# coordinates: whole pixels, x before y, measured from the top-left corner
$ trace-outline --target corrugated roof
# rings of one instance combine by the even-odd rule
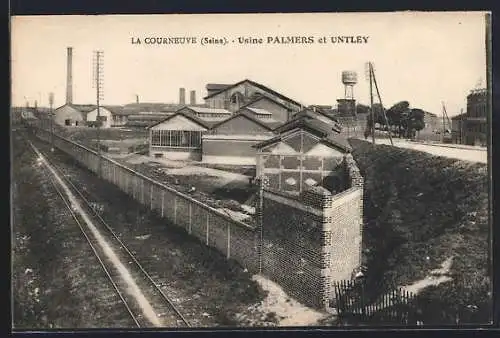
[[[288,131],[298,128],[308,130],[318,135],[321,139],[321,141],[332,145],[342,149],[348,152],[352,149],[346,138],[332,128],[332,126],[312,117],[306,116],[302,116],[290,121],[273,130],[280,133],[280,135],[270,140],[262,142],[254,147],[260,148],[278,141],[281,140],[281,134]]]
[[[226,88],[232,85],[230,84],[222,84],[210,83],[206,85],[206,89],[209,91],[216,90],[221,90]]]
[[[253,114],[248,112],[245,110],[239,110],[237,113],[228,118],[213,125],[211,129],[219,126],[237,117],[242,116],[251,121],[261,126],[270,131],[273,130],[271,126],[260,119],[257,119]]]
[[[270,101],[286,109],[288,109],[290,108],[286,106],[280,102],[276,101],[275,99],[264,94],[262,95],[261,95],[257,98],[246,104],[241,107],[242,108],[246,108],[259,101],[265,99]]]
[[[200,118],[199,118],[193,113],[189,110],[179,109],[176,113],[169,116],[148,126],[148,128],[150,128],[166,121],[176,116],[181,115],[202,126],[205,128],[209,129],[215,124],[219,122],[206,121]]]
[[[264,109],[250,107],[246,107],[246,109],[250,110],[256,113],[256,114],[263,115],[272,115],[272,113]]]
[[[97,105],[91,104],[69,104],[69,106],[71,106],[77,110],[84,113],[87,113],[97,108]]]
[[[229,111],[225,109],[219,108],[212,108],[196,106],[188,106],[185,108],[188,108],[198,113],[202,113],[219,114],[224,114],[231,115],[233,114]]]

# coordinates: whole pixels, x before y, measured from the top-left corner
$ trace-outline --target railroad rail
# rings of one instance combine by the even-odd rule
[[[79,189],[69,179],[61,169],[28,140],[29,144],[40,160],[46,162],[48,171],[54,170],[48,176],[53,184],[56,191],[63,201],[88,242],[114,289],[124,305],[127,312],[132,318],[137,327],[190,327],[188,320],[184,317],[172,300],[164,293],[159,284],[151,276],[133,254],[121,240]],[[62,185],[56,181],[56,177],[65,183],[79,203],[84,213],[77,213],[74,201],[64,193]],[[138,292],[132,293],[134,286]],[[123,263],[128,263],[126,268]]]

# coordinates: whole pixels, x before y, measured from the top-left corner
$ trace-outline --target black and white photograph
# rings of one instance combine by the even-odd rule
[[[492,251],[490,14],[486,12],[416,12],[111,15],[11,16],[11,105],[10,109],[11,177],[11,307],[13,332],[94,329],[141,329],[178,330],[234,328],[413,328],[480,326],[493,323]]]

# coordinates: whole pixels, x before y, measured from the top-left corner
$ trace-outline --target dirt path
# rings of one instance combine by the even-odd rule
[[[149,301],[145,297],[136,283],[128,270],[122,263],[92,222],[86,212],[82,208],[71,191],[48,162],[47,162],[43,156],[30,142],[31,146],[39,156],[39,161],[48,168],[62,188],[69,199],[72,207],[74,211],[80,214],[104,251],[107,257],[113,264],[121,276],[128,286],[128,291],[131,296],[133,296],[137,303],[140,305],[145,317],[154,325],[158,327],[162,325]]]
[[[452,278],[446,275],[450,270],[453,261],[453,257],[450,257],[441,264],[441,268],[435,269],[431,271],[429,275],[425,278],[414,283],[410,285],[403,286],[402,289],[406,291],[410,292],[416,295],[429,286],[436,286],[442,283],[452,280]]]
[[[275,313],[279,321],[277,326],[309,326],[316,325],[318,321],[325,317],[327,314],[316,311],[301,304],[287,295],[280,286],[260,275],[255,275],[252,279],[258,282],[264,290],[268,291],[268,295],[260,305],[258,309],[265,313]]]

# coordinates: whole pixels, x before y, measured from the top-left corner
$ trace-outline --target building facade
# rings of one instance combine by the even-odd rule
[[[276,121],[273,120],[269,113],[263,113],[258,109],[259,114],[255,113],[253,108],[242,108],[235,114],[229,118],[216,124],[202,136],[203,146],[203,162],[239,165],[256,165],[256,152],[254,146],[259,143],[274,137],[273,129],[276,125]]]
[[[173,160],[179,160],[202,161],[202,135],[216,123],[225,120],[233,114],[225,109],[213,109],[201,107],[195,107],[187,106],[180,109],[174,114],[148,127],[150,131],[150,156],[159,157],[163,157]]]
[[[351,148],[347,141],[336,132],[332,130],[331,126],[316,119],[306,116],[301,116],[275,129],[279,135],[269,140],[261,142],[255,146],[258,150],[256,171],[257,177],[266,176],[269,180],[269,189],[294,193],[300,193],[309,187],[318,186],[324,187],[333,193],[341,191],[345,188],[345,172],[343,164],[344,156],[350,152]]]
[[[86,117],[87,113],[95,109],[97,107],[94,105],[89,105],[73,104],[69,103],[57,108],[54,111],[54,122],[61,126],[68,127],[85,126]]]
[[[99,119],[101,122],[101,128],[107,128],[124,126],[127,122],[128,113],[124,111],[122,106],[103,106],[99,108]],[[87,117],[86,119],[87,125],[91,124],[94,125],[97,119],[98,112],[96,108],[87,113]]]
[[[488,128],[487,117],[488,111],[487,106],[487,91],[484,89],[478,89],[470,92],[470,93],[467,97],[467,110],[464,127],[464,143],[468,145],[486,146],[487,142]]]
[[[246,79],[230,86],[222,85],[218,91],[212,89],[213,85],[211,85],[209,93],[204,99],[207,106],[211,108],[221,108],[226,109],[232,112],[236,112],[242,107],[251,102],[255,101],[262,96],[266,96],[286,107],[289,112],[295,112],[300,110],[302,106],[300,103],[285,96],[259,83]],[[207,91],[209,88],[207,84]]]

